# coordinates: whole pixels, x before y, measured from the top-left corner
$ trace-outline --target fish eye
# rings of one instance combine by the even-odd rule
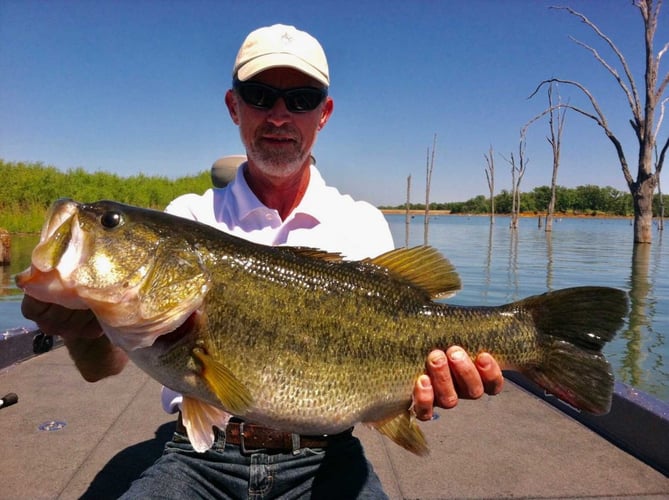
[[[121,213],[114,211],[108,211],[103,213],[100,218],[100,222],[104,228],[112,229],[118,226],[122,223],[122,217]]]

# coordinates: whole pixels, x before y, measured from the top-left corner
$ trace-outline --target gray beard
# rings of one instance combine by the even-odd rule
[[[302,143],[301,139],[297,133],[285,134],[295,140],[291,143],[292,147],[287,150],[284,146],[280,150],[269,147],[264,147],[260,140],[254,141],[249,152],[250,156],[261,171],[267,175],[278,176],[283,176],[296,173],[301,168],[309,153],[302,150]],[[279,129],[272,129],[273,132]]]

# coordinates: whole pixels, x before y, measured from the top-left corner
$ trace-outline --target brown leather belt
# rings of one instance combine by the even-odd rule
[[[340,440],[348,438],[352,435],[353,427],[341,433],[332,435],[318,435],[314,436],[302,435],[281,431],[258,425],[244,422],[233,417],[228,423],[225,429],[225,442],[231,444],[240,446],[243,453],[262,450],[293,452],[301,448],[325,448]],[[176,431],[186,437],[187,433],[180,414],[176,426]],[[217,427],[216,431],[221,432]]]

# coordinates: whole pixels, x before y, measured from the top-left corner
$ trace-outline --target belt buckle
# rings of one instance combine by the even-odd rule
[[[259,448],[251,450],[247,449],[245,444],[244,425],[243,420],[239,425],[239,429],[240,449],[241,453],[245,455],[250,455],[254,453],[266,451],[266,448]]]

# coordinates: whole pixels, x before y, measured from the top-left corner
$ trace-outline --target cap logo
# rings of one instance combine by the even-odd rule
[[[283,42],[285,46],[293,41],[293,37],[291,35],[288,31],[285,31],[282,36],[281,39]]]

